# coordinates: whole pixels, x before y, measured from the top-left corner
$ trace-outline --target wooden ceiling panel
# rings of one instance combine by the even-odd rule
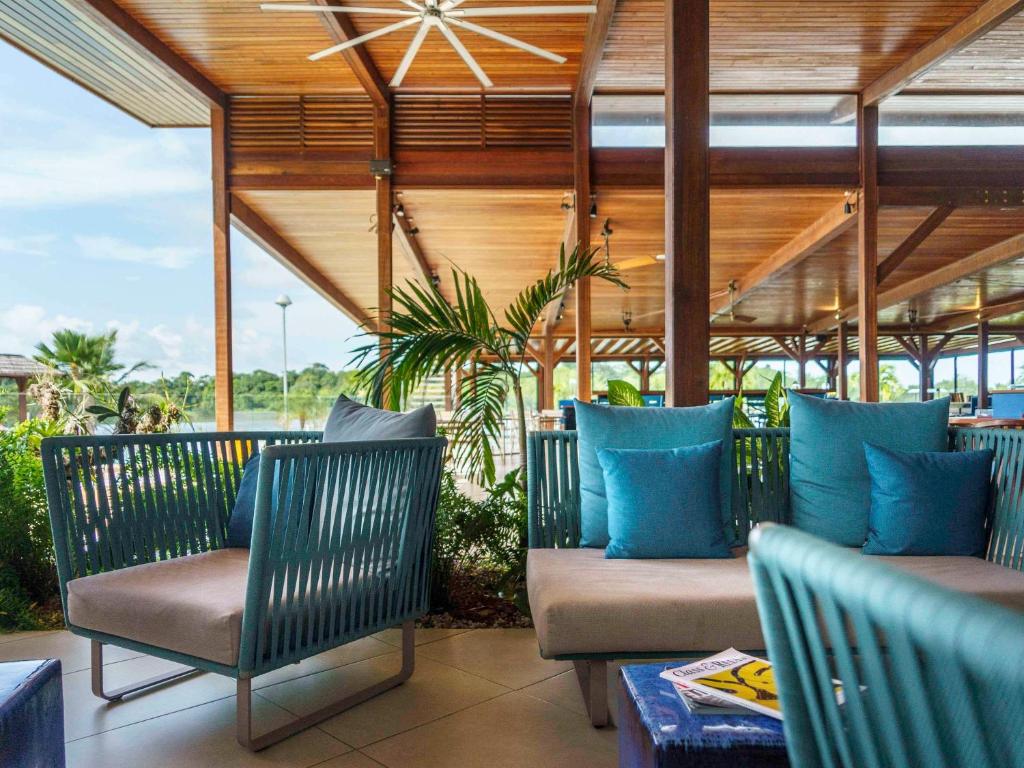
[[[1008,20],[973,43],[933,68],[909,87],[906,92],[953,91],[1024,92],[1024,15],[1019,15]]]
[[[711,0],[711,85],[713,90],[784,91],[859,91],[955,22],[966,16],[978,5],[977,0],[868,0],[860,3],[810,2],[803,0]],[[660,0],[619,0],[597,81],[597,88],[660,89],[664,84],[664,3]]]

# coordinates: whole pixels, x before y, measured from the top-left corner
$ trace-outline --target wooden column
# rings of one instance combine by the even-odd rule
[[[860,370],[860,399],[865,402],[877,402],[879,398],[877,300],[877,255],[879,198],[877,164],[878,126],[878,106],[863,106],[859,96],[858,123],[858,138],[861,184],[858,203],[858,327]]]
[[[391,292],[393,281],[393,240],[392,223],[393,198],[391,176],[386,174],[375,176],[377,233],[377,299],[378,333],[388,333],[391,329],[390,319],[392,310]],[[390,106],[377,106],[374,111],[374,154],[376,160],[389,160],[391,156],[390,137]],[[387,358],[391,344],[381,336],[379,345],[381,358]],[[381,407],[389,408],[389,393],[385,391],[382,397]]]
[[[665,79],[666,117],[665,182],[665,334],[667,375],[666,406],[704,405],[708,402],[710,341],[710,188],[709,171],[709,0],[666,0],[666,62]]]
[[[454,401],[453,394],[453,372],[447,369],[444,373],[444,409],[449,412],[453,410]]]
[[[590,170],[591,116],[589,103],[575,105],[573,126],[574,170],[574,196],[576,239],[580,250],[590,250]],[[592,396],[591,371],[591,295],[590,277],[578,282],[575,288],[576,353],[577,375],[577,399],[590,403]]]
[[[847,376],[848,358],[847,342],[848,328],[845,321],[841,321],[838,326],[837,333],[838,352],[837,355],[837,397],[841,400],[848,400],[848,380]]]
[[[19,422],[25,422],[28,418],[27,387],[28,383],[26,378],[20,378],[16,380],[18,408],[18,418]]]
[[[978,408],[987,408],[989,400],[988,383],[988,356],[989,334],[989,325],[987,321],[980,321],[978,327]]]
[[[539,392],[540,410],[551,410],[555,409],[554,390],[554,370],[556,364],[554,350],[555,339],[550,334],[546,334],[544,338],[542,376],[540,383],[542,387]]]
[[[798,340],[799,357],[798,364],[798,385],[801,390],[806,388],[806,376],[807,352],[806,335],[801,335]]]
[[[640,362],[640,369],[639,373],[640,377],[640,388],[641,392],[646,392],[650,390],[651,362],[650,357],[645,357]]]
[[[930,399],[929,389],[930,387],[932,367],[929,352],[929,341],[927,335],[922,334],[919,338],[919,359],[918,357],[920,400],[923,402]]]
[[[211,109],[211,154],[213,209],[213,246],[215,333],[215,422],[217,431],[229,431],[233,429],[233,369],[232,304],[230,229],[230,192],[227,173],[229,146],[229,114],[227,109],[215,107]]]

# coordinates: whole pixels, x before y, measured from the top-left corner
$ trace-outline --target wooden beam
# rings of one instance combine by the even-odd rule
[[[771,337],[784,353],[788,357],[795,362],[799,364],[801,361],[801,356],[797,349],[791,346],[785,337],[780,335],[776,335]]]
[[[228,107],[228,99],[222,91],[191,64],[174,51],[116,3],[111,0],[80,0],[74,4],[104,27],[113,27],[120,31],[122,37],[126,37],[135,49],[151,61],[170,71],[181,86],[197,98],[205,102],[211,109]]]
[[[1019,12],[1024,6],[1024,0],[987,0],[969,15],[944,31],[905,60],[868,85],[863,91],[862,98],[864,106],[877,105],[880,101],[899,92],[909,84],[946,59],[972,43]]]
[[[429,288],[438,279],[436,274],[427,260],[424,252],[412,230],[408,215],[400,216],[393,212],[392,217],[393,231],[400,245],[400,250],[406,259],[416,279],[422,284],[424,288]]]
[[[554,373],[557,362],[554,349],[555,341],[552,336],[546,335],[544,339],[542,368],[543,374],[540,391],[540,402],[541,410],[551,410],[555,409],[554,394]]]
[[[989,400],[988,385],[988,358],[989,336],[989,325],[987,321],[983,320],[978,323],[978,346],[977,350],[978,370],[978,408],[987,408]]]
[[[599,66],[601,62],[616,5],[616,0],[596,0],[596,11],[589,19],[582,53],[580,59],[579,73],[573,101],[578,105],[589,105],[593,94]]]
[[[393,304],[391,293],[393,285],[393,246],[392,215],[394,203],[390,175],[382,175],[376,178],[377,260],[378,332],[389,332],[391,328],[390,320]],[[391,160],[391,111],[387,103],[374,109],[374,157],[379,160]],[[380,347],[382,356],[387,356],[390,346],[383,338]],[[328,14],[332,16],[339,16],[342,14]]]
[[[591,114],[589,105],[575,104],[573,122],[574,178],[574,214],[576,240],[581,250],[590,250],[590,218],[588,214],[590,199],[590,166]],[[577,377],[577,399],[589,403],[592,397],[591,368],[591,335],[592,327],[590,278],[583,278],[575,286],[575,302]]]
[[[762,284],[796,266],[851,227],[857,222],[857,212],[846,213],[846,200],[833,206],[814,222],[735,282],[736,288],[733,300],[738,301]],[[730,298],[728,294],[711,300],[710,307],[713,314],[723,311],[730,305]]]
[[[933,331],[953,332],[975,326],[979,320],[992,320],[1007,316],[1024,312],[1024,293],[1018,292],[996,304],[992,304],[978,309],[959,312],[944,318],[939,318],[931,322],[928,327]]]
[[[956,208],[953,204],[946,204],[938,207],[899,244],[884,261],[880,263],[877,269],[877,283],[880,285],[943,223]]]
[[[571,291],[559,300],[551,303],[547,309],[544,321],[544,328],[547,333],[552,333],[559,323],[563,314],[565,304],[570,299]],[[568,254],[576,244],[575,202],[571,207],[566,210],[566,216],[561,241],[561,245]]]
[[[366,46],[360,45],[345,50],[341,53],[365,91],[378,108],[387,108],[390,103],[390,94],[389,87],[370,56]],[[321,22],[335,43],[342,43],[359,36],[351,20],[345,13],[320,13]],[[318,4],[325,7],[340,7],[345,4],[336,0],[313,0]]]
[[[330,280],[270,224],[236,195],[232,195],[231,209],[232,221],[236,228],[243,233],[272,257],[299,277],[329,302],[357,323],[372,329],[372,323],[366,311]]]
[[[877,275],[878,260],[877,256],[879,199],[877,159],[879,114],[877,106],[865,106],[861,103],[857,126],[861,173],[861,187],[859,192],[858,241],[858,333],[860,372],[860,399],[865,402],[877,402],[879,398]]]
[[[666,111],[665,190],[665,332],[667,373],[666,406],[691,406],[707,404],[709,387],[710,303],[710,158],[709,144],[710,122],[710,17],[709,0],[667,0],[665,6],[666,61],[665,82]]]
[[[215,336],[215,422],[217,431],[231,431],[233,427],[233,354],[232,289],[230,234],[231,200],[227,179],[229,144],[229,110],[216,107],[211,109],[211,160],[212,194]]]

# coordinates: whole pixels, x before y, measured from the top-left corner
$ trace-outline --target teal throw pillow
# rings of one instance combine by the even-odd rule
[[[790,411],[790,495],[792,524],[798,528],[842,546],[862,547],[866,541],[871,503],[871,482],[863,447],[865,442],[888,450],[942,452],[948,450],[948,398],[922,403],[865,403],[827,400],[790,391],[789,395]]]
[[[719,480],[723,441],[716,440],[699,446],[670,449],[598,449],[598,457],[603,470],[607,497],[607,511],[610,540],[605,551],[606,558],[728,558],[731,553],[725,541],[721,511]]]
[[[965,556],[983,557],[985,552],[987,511],[994,453],[991,449],[962,452],[899,452],[865,444],[863,448],[871,477],[871,503],[868,537],[863,552],[870,555]]]
[[[629,449],[665,449],[696,446],[717,440],[722,442],[719,478],[720,508],[727,544],[732,544],[734,537],[731,503],[733,460],[732,437],[733,397],[705,406],[678,408],[598,406],[575,400],[575,410],[577,423],[581,506],[581,546],[605,548],[609,542],[606,493],[604,475],[597,453],[600,448]]]

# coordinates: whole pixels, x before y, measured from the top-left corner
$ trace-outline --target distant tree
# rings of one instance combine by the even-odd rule
[[[37,346],[36,360],[52,369],[68,384],[77,391],[94,392],[98,389],[109,390],[111,386],[119,384],[132,374],[149,367],[146,362],[138,362],[128,368],[114,360],[117,335],[116,329],[104,334],[89,335],[70,329],[54,331],[51,343],[40,342]]]

